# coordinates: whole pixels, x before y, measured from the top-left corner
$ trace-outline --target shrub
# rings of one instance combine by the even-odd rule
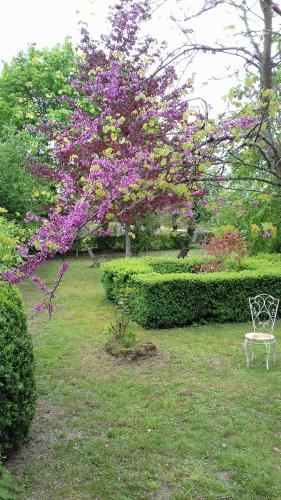
[[[103,273],[102,278],[107,295],[109,299],[118,301],[124,298],[123,290],[127,287],[129,277],[134,274],[150,274],[154,272],[162,274],[170,273],[197,272],[195,267],[208,261],[207,259],[201,258],[190,258],[185,260],[181,260],[172,258],[142,257],[143,258],[118,259],[102,264]]]
[[[138,290],[133,306],[133,315],[135,320],[143,326],[148,327],[162,327],[181,326],[197,322],[216,322],[247,321],[249,317],[248,297],[263,292],[270,293],[276,297],[281,297],[281,272],[278,277],[274,273],[241,271],[240,272],[204,274],[180,275],[167,274],[160,277],[150,276],[136,276],[131,279],[130,286],[135,286]]]
[[[131,328],[130,321],[129,317],[124,310],[120,311],[115,320],[111,321],[107,331],[109,335],[109,340],[113,340],[113,341],[121,346],[126,348],[135,346],[136,341],[136,337]]]
[[[243,270],[211,273],[206,272],[196,273],[200,259],[188,259],[184,262],[179,262],[175,259],[142,258],[129,260],[123,259],[103,264],[104,278],[108,285],[107,292],[109,297],[114,300],[122,298],[123,294],[129,290],[128,296],[132,318],[145,327],[166,327],[187,325],[193,323],[208,322],[247,321],[249,317],[248,297],[262,292],[271,294],[276,297],[281,298],[281,271],[276,266],[277,262],[281,263],[281,256],[273,256],[272,260],[267,260],[267,256],[261,256],[257,258],[248,257],[240,264]],[[207,261],[201,260],[201,265]]]
[[[180,249],[188,247],[186,233],[176,233],[172,232],[166,233],[162,233],[156,234],[151,238],[150,247],[147,248],[147,250],[161,250]]]
[[[113,321],[110,321],[107,331],[109,335],[109,342],[112,343],[112,342],[121,347],[127,348],[135,346],[136,342],[136,337],[133,331],[129,314],[128,300],[127,293],[124,293],[123,300],[119,304],[119,309]]]
[[[101,266],[103,270],[102,281],[104,285],[107,295],[109,299],[114,300],[122,299],[122,288],[126,287],[129,277],[134,273],[140,274],[143,273],[149,273],[151,270],[149,266],[150,258],[133,258],[129,259],[117,259],[107,263],[103,263]]]
[[[5,285],[0,288],[0,457],[16,448],[25,441],[28,435],[31,422],[34,415],[35,406],[34,360],[31,339],[27,331],[26,319],[21,298],[17,290],[13,287],[9,287]]]
[[[240,260],[248,254],[248,244],[246,240],[242,237],[238,231],[231,231],[226,233],[222,236],[214,236],[208,237],[203,240],[202,245],[206,252],[210,255],[214,256],[218,258],[226,258],[229,256],[233,256],[235,259]]]

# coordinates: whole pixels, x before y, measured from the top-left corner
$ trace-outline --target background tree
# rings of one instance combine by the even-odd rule
[[[0,79],[0,131],[4,127],[11,125],[18,130],[22,129],[28,124],[37,124],[47,117],[49,114],[53,114],[54,110],[64,110],[66,107],[65,101],[61,99],[62,94],[66,95],[71,94],[72,90],[68,80],[73,74],[78,56],[69,38],[62,45],[58,45],[52,48],[37,49],[34,43],[29,46],[26,52],[22,51],[12,59],[10,63],[4,63]]]
[[[7,129],[3,129],[3,135],[0,144],[0,206],[6,209],[6,217],[10,219],[14,219],[21,224],[28,210],[37,213],[45,213],[47,206],[50,200],[52,190],[49,183],[36,179],[25,165],[27,160],[27,156],[38,143],[33,140],[29,132],[23,130],[18,132],[13,128],[8,127]]]
[[[40,213],[45,213],[44,206],[48,205],[53,190],[49,183],[35,178],[26,166],[28,156],[34,152],[44,152],[46,160],[49,156],[45,138],[41,134],[31,135],[27,129],[32,125],[36,125],[40,121],[49,119],[58,116],[62,118],[69,114],[69,108],[62,94],[71,95],[72,89],[68,80],[75,70],[78,55],[69,39],[62,45],[58,45],[53,48],[38,50],[35,45],[30,45],[26,52],[20,52],[9,64],[5,62],[0,78],[0,205],[8,211],[7,217],[15,217],[19,221],[23,219],[27,211],[34,211]]]
[[[280,86],[276,85],[276,75],[280,69],[280,18],[281,10],[277,4],[271,0],[261,0],[257,1],[243,0],[239,2],[232,0],[205,0],[194,13],[187,12],[186,3],[180,2],[184,14],[183,18],[177,20],[185,39],[184,43],[166,57],[159,66],[157,71],[161,71],[168,63],[174,63],[183,59],[191,60],[200,52],[206,53],[206,58],[223,53],[241,59],[248,74],[248,78],[253,79],[247,90],[248,98],[238,104],[239,108],[235,111],[231,112],[229,117],[235,121],[227,136],[217,163],[225,167],[221,170],[228,170],[232,166],[233,181],[238,177],[240,181],[253,181],[254,185],[257,180],[264,185],[273,185],[280,189],[281,179],[280,135],[276,127],[280,119]],[[196,35],[190,27],[192,18],[202,16],[211,10],[222,10],[227,8],[233,9],[234,19],[239,18],[242,24],[241,30],[236,31],[234,26],[228,26],[233,32],[233,42],[216,41],[205,44],[195,41]],[[253,118],[252,127],[243,134],[246,121]],[[246,170],[242,175],[236,172],[236,167],[243,164]],[[218,119],[218,125],[222,129],[225,122],[225,116],[222,121]],[[233,90],[230,96],[232,100],[240,93]],[[251,156],[259,157],[259,161],[251,162]],[[158,7],[162,6],[163,2],[159,2]],[[233,139],[229,141],[231,134]]]
[[[6,270],[13,266],[20,264],[22,260],[17,250],[17,245],[21,243],[26,237],[26,229],[20,228],[14,221],[8,221],[4,216],[6,211],[2,208],[0,208],[0,272],[2,273]]]

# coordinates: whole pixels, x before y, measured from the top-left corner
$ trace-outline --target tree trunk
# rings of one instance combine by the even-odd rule
[[[264,34],[263,49],[261,65],[261,91],[272,89],[272,0],[260,0],[260,3],[263,14],[264,22]]]
[[[130,231],[130,227],[131,226],[127,225],[125,227],[125,257],[132,257],[131,240]]]
[[[270,120],[269,112],[271,97],[270,95],[264,95],[264,91],[272,89],[272,0],[260,0],[260,5],[263,13],[264,29],[263,50],[261,59],[260,76],[261,98],[264,108],[262,111],[263,119],[266,124],[266,129],[265,133],[268,139],[268,140],[272,141],[271,125]]]
[[[172,216],[172,227],[173,231],[177,231],[178,229],[178,221],[177,223],[178,216],[174,214]]]
[[[273,10],[274,2],[271,0],[259,0],[261,8],[263,13],[264,29],[263,49],[262,53],[260,73],[261,85],[261,100],[264,106],[263,113],[263,118],[266,125],[265,136],[269,142],[274,145],[274,139],[272,131],[272,124],[270,118],[270,107],[271,95],[263,95],[264,91],[273,89],[273,70],[272,51],[273,35],[272,31],[273,27]],[[281,187],[281,161],[280,157],[276,164],[276,156],[273,155],[273,163],[275,163],[274,169],[274,173],[276,176],[279,184]]]

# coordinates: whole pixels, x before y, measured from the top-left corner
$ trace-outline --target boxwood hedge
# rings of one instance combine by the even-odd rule
[[[0,458],[19,446],[27,437],[35,409],[35,397],[34,364],[32,344],[31,339],[27,331],[26,319],[21,298],[19,293],[15,287],[1,286],[0,289]]]
[[[192,323],[209,322],[247,321],[249,317],[248,297],[261,293],[268,293],[281,299],[281,255],[264,255],[249,257],[242,262],[239,270],[231,270],[227,272],[201,273],[195,272],[196,265],[207,261],[201,258],[194,259],[190,258],[183,261],[176,259],[164,259],[153,257],[125,259],[120,259],[102,264],[103,280],[108,297],[112,300],[118,301],[126,295],[132,316],[138,323],[145,327],[161,328],[187,325]]]

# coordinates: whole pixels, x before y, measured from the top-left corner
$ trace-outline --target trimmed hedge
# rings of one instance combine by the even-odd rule
[[[191,323],[245,321],[250,319],[249,312],[248,297],[263,293],[268,293],[281,299],[281,256],[272,256],[263,255],[256,258],[250,257],[244,260],[242,264],[244,269],[240,271],[219,272],[211,273],[196,273],[192,267],[199,263],[203,263],[205,259],[188,259],[180,262],[176,259],[158,259],[154,257],[116,260],[102,265],[103,271],[103,279],[109,299],[120,300],[126,295],[133,319],[145,327],[161,328],[187,325]]]
[[[27,331],[26,318],[23,308],[21,296],[15,287],[10,287],[5,285],[0,288],[0,457],[16,448],[26,440],[35,411],[35,397],[34,364],[33,351],[31,339]]]
[[[204,321],[209,322],[247,321],[249,317],[248,297],[263,292],[269,293],[279,298],[281,294],[281,272],[278,277],[274,273],[252,272],[243,271],[231,273],[214,273],[207,275],[184,274],[180,275],[170,274],[162,275],[160,280],[154,276],[136,276],[131,281],[130,286],[138,289],[137,300],[134,301],[134,318],[137,322],[146,327],[163,327],[180,326]]]
[[[148,256],[143,258],[117,259],[106,263],[102,263],[101,267],[103,271],[102,279],[106,292],[107,296],[109,299],[117,301],[121,294],[122,288],[127,286],[128,280],[133,274],[148,274],[151,270],[149,266],[150,259]]]
[[[154,272],[162,274],[171,273],[195,272],[192,267],[206,262],[210,260],[206,258],[190,258],[185,260],[181,260],[173,258],[141,257],[140,258],[120,259],[116,259],[101,265],[103,272],[102,278],[108,298],[112,300],[118,300],[122,294],[122,290],[128,283],[130,277],[135,274],[150,274]]]

